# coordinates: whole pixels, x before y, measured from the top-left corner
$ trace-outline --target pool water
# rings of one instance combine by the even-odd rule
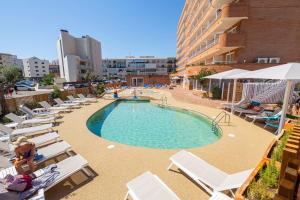
[[[203,116],[187,111],[177,109],[163,108],[146,101],[122,101],[117,101],[96,112],[87,122],[87,126],[91,132],[103,138],[120,143],[134,146],[165,149],[178,149],[200,147],[215,142],[220,138],[220,134],[212,131],[211,127],[211,123],[209,119]]]

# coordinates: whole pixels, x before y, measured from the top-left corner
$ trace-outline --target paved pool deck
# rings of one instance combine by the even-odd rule
[[[118,200],[123,199],[127,191],[126,183],[144,172],[149,171],[157,175],[183,200],[190,200],[209,199],[208,195],[204,190],[181,173],[174,166],[173,171],[167,171],[166,169],[170,163],[169,157],[179,151],[177,150],[165,150],[136,147],[121,144],[105,140],[95,135],[88,130],[86,126],[86,122],[90,116],[98,110],[112,102],[114,100],[99,99],[99,103],[94,103],[64,115],[62,124],[54,128],[59,131],[60,137],[70,143],[74,152],[80,154],[88,160],[89,166],[93,171],[95,175],[93,178],[88,178],[84,173],[80,172],[46,192],[46,199],[67,199],[82,200],[89,199]],[[213,165],[228,173],[232,173],[255,167],[262,157],[268,145],[274,137],[273,134],[236,116],[232,115],[230,125],[221,124],[222,131],[222,135],[221,139],[214,143],[203,147],[190,149],[188,150]],[[166,96],[168,100],[168,105],[188,109],[200,112],[210,117],[216,116],[221,110],[217,108],[204,106],[186,101],[177,97],[175,99],[168,90],[158,90],[159,93],[154,94],[158,99],[162,96]],[[108,145],[114,145],[114,148],[109,149]],[[230,138],[229,133],[235,136]]]

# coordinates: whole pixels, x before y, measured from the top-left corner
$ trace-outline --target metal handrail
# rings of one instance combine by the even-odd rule
[[[215,118],[215,119],[212,120],[212,130],[215,131],[217,127],[217,126],[221,121],[224,117],[225,119],[225,123],[228,123],[229,126],[230,120],[230,114],[229,114],[225,111],[223,111],[219,113]],[[229,119],[227,122],[227,118]]]

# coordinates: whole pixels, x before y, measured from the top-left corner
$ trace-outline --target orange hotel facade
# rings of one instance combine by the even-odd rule
[[[226,71],[235,68],[254,70],[276,65],[280,63],[295,62],[300,62],[300,0],[269,0],[265,1],[259,0],[186,0],[178,25],[177,32],[177,43],[176,62],[177,68],[176,73],[171,75],[172,77],[176,76],[180,78],[183,87],[191,89],[193,80],[192,77],[198,74],[201,68],[213,69],[217,72]]]

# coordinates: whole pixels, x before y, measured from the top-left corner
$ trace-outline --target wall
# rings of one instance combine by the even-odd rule
[[[30,105],[36,104],[41,101],[46,101],[50,102],[49,93],[45,93],[47,94],[41,94],[29,96],[21,97],[6,99],[5,101],[8,112],[13,112],[17,111],[19,106],[23,104],[32,104]],[[89,93],[89,89],[87,88],[76,88],[75,91],[62,91],[62,94],[61,99],[66,100],[68,95],[80,94],[80,93],[84,94],[88,94]]]
[[[140,77],[144,78],[144,84],[170,84],[170,78],[167,74],[166,76],[162,75],[158,76],[157,74],[157,76],[153,75],[126,75],[126,79],[128,86],[131,86],[131,79],[135,77]]]
[[[255,62],[257,57],[281,57],[281,63],[300,61],[300,44],[299,40],[300,30],[300,0],[270,0],[266,1],[256,0],[240,0],[239,4],[246,4],[248,9],[248,19],[242,21],[240,26],[241,32],[246,35],[245,48],[240,49],[237,53],[238,57],[238,62],[243,62],[244,58],[246,58],[247,62]]]

